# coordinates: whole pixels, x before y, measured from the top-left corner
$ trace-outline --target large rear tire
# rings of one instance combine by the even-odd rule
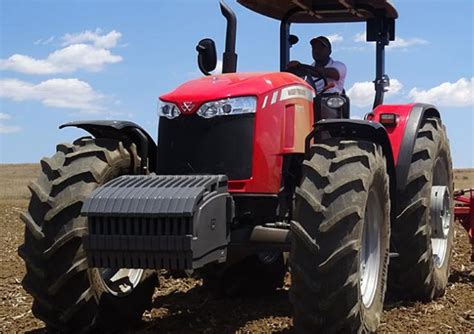
[[[296,191],[295,220],[292,224],[292,242],[290,256],[290,265],[292,280],[290,291],[290,299],[294,308],[294,324],[297,331],[302,333],[353,332],[375,332],[380,322],[386,286],[387,268],[389,259],[390,213],[389,180],[386,169],[386,162],[380,146],[371,142],[332,138],[311,147],[311,160],[303,162],[303,181]]]
[[[447,286],[453,245],[454,225],[452,164],[446,131],[439,118],[428,118],[423,121],[416,138],[412,160],[410,166],[405,190],[399,194],[397,219],[392,228],[393,241],[399,255],[392,263],[390,267],[390,290],[394,291],[401,296],[416,300],[429,301],[443,295]],[[442,210],[436,210],[437,192],[442,187],[447,190],[447,200]],[[442,215],[444,232],[436,235],[435,212]]]
[[[51,158],[41,159],[41,173],[37,181],[29,185],[32,195],[27,212],[20,216],[26,225],[24,244],[17,250],[26,263],[26,274],[22,282],[24,289],[32,295],[33,299],[32,311],[35,316],[45,322],[49,329],[64,332],[86,331],[95,328],[107,331],[130,326],[140,320],[144,310],[151,305],[151,300],[157,281],[157,275],[154,271],[134,270],[121,270],[117,271],[88,268],[86,255],[82,246],[82,236],[87,233],[87,219],[80,215],[82,204],[95,188],[120,175],[127,174],[134,174],[139,162],[134,144],[126,148],[122,142],[109,139],[82,138],[75,141],[73,145],[65,144],[58,145],[56,154]]]

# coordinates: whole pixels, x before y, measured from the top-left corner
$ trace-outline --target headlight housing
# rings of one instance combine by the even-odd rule
[[[173,103],[162,101],[160,100],[158,107],[158,112],[159,116],[162,116],[171,119],[178,117],[181,113],[176,105]]]
[[[328,107],[333,108],[338,108],[342,107],[345,103],[345,99],[341,97],[337,96],[338,97],[331,97],[327,99],[326,103]]]
[[[213,101],[208,102],[202,105],[199,109],[197,113],[200,116],[204,118],[211,118],[217,116],[234,115],[252,113],[256,113],[256,97],[252,96],[229,98]]]

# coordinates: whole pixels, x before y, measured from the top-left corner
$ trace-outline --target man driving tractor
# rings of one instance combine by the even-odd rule
[[[325,90],[325,93],[343,93],[344,89],[344,83],[347,71],[343,62],[333,60],[330,56],[332,51],[331,43],[328,38],[323,36],[312,38],[310,42],[312,49],[312,56],[314,60],[313,64],[311,65],[312,69],[311,73],[313,77],[320,78],[326,77],[327,82],[327,86],[332,87]],[[288,69],[292,69],[302,65],[299,61],[294,60],[288,63]],[[325,87],[317,85],[318,91]]]
[[[333,60],[330,56],[332,51],[331,43],[327,37],[323,36],[314,37],[310,42],[312,49],[312,56],[314,61],[311,65],[303,64],[295,60],[289,62],[287,66],[288,71],[303,78],[310,83],[318,94],[344,94],[344,83],[347,71],[346,66],[342,62]],[[326,104],[320,104],[320,119],[329,119],[340,118],[340,114],[338,110],[327,106]]]

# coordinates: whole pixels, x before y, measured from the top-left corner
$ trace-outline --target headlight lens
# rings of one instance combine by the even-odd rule
[[[345,103],[345,101],[343,98],[339,97],[332,97],[328,99],[327,102],[326,101],[328,107],[333,108],[338,108],[342,107]]]
[[[256,97],[250,96],[252,97],[244,97],[230,98],[224,99],[208,102],[202,105],[199,109],[197,113],[200,116],[204,118],[211,118],[216,116],[233,115],[243,114],[250,113],[255,113],[256,109]]]
[[[167,102],[162,101],[160,100],[158,108],[158,112],[159,116],[163,116],[169,119],[172,119],[177,117],[181,114],[178,108],[175,104]]]

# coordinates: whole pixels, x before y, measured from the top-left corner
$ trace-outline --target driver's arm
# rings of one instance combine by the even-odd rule
[[[326,77],[337,81],[340,79],[340,75],[338,70],[335,68],[315,67],[315,70],[316,76],[321,77],[326,76]]]

